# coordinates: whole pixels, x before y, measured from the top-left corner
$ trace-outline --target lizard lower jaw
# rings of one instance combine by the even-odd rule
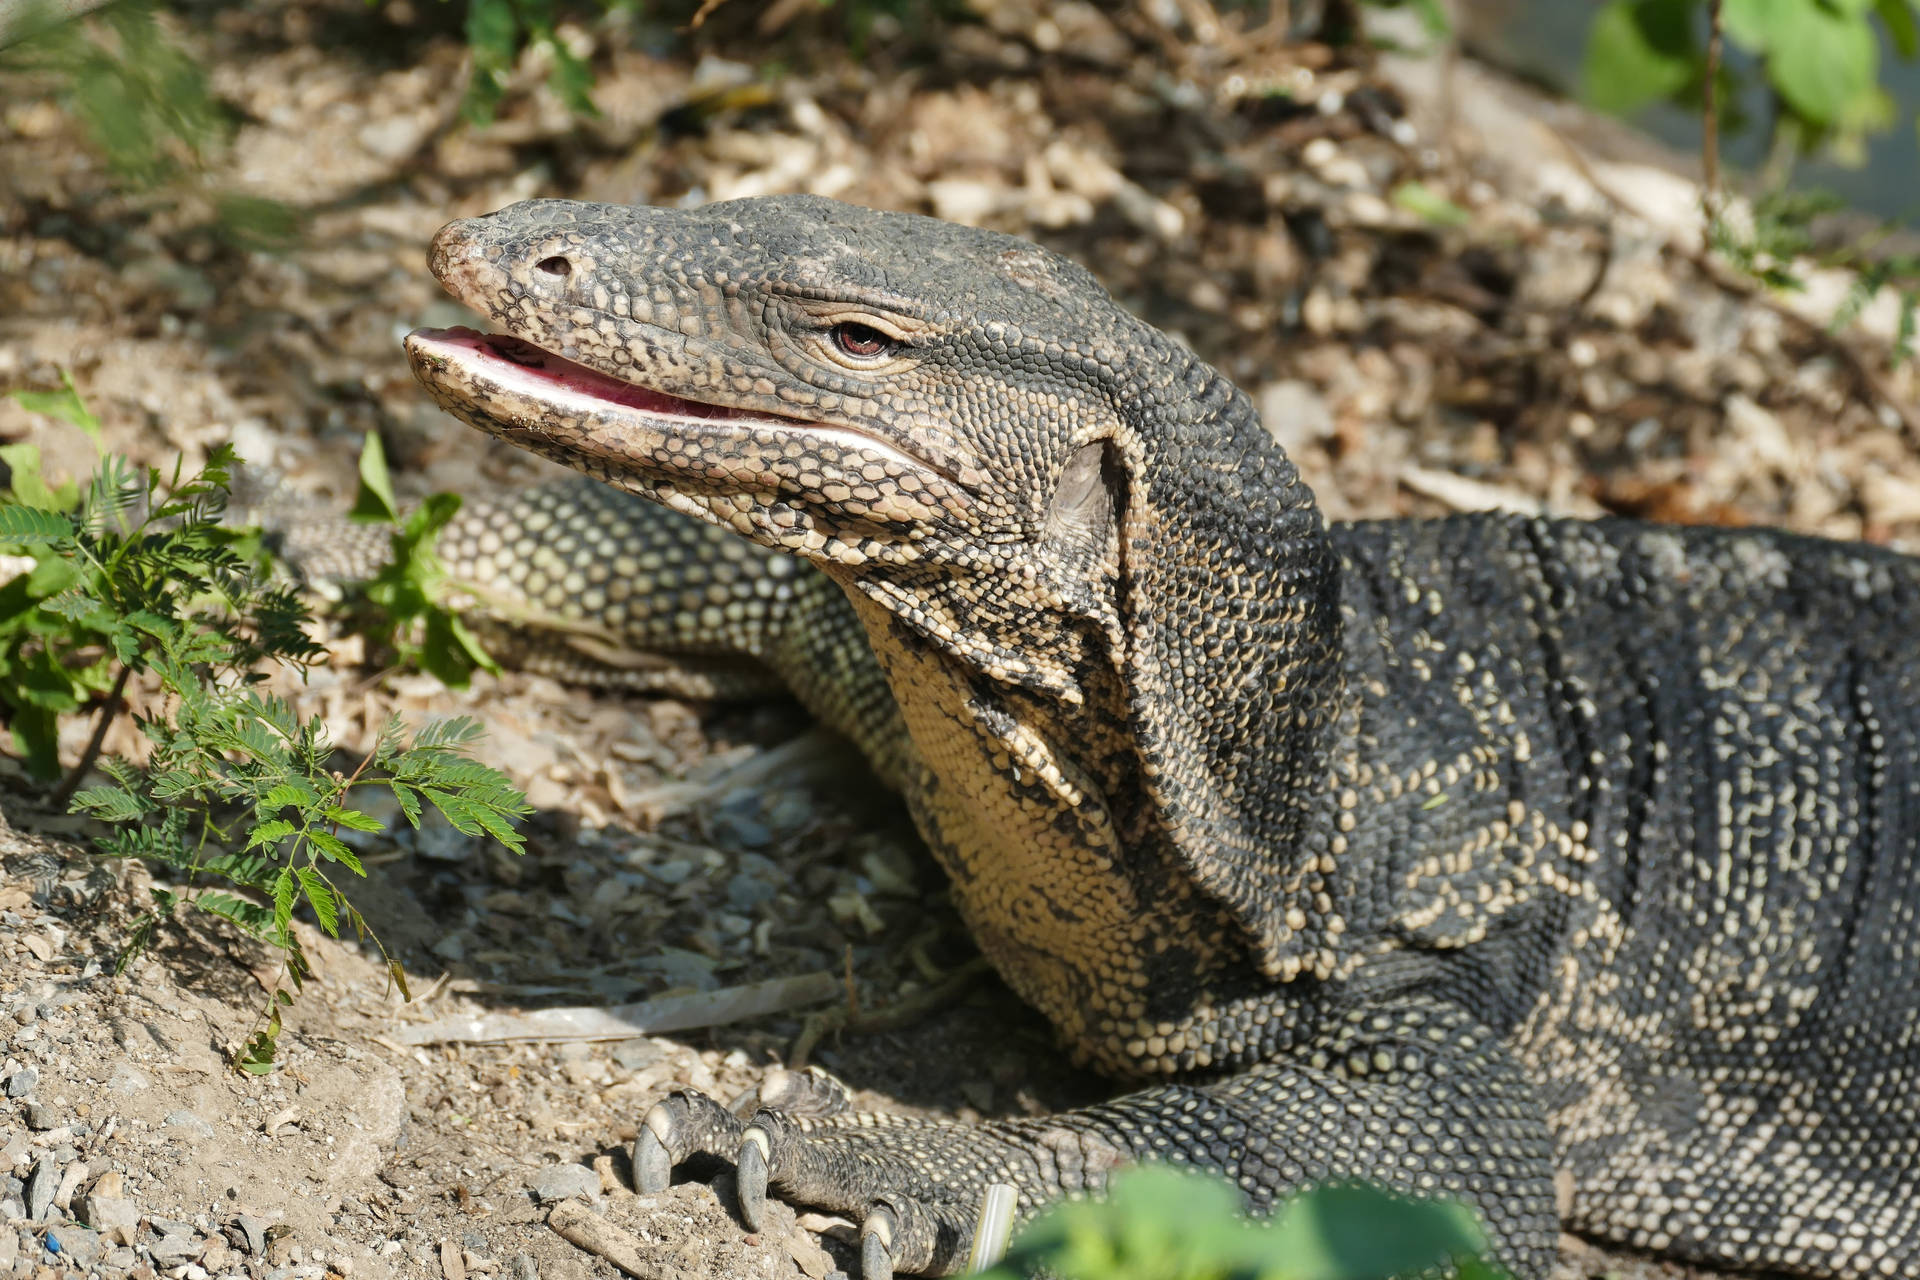
[[[667,492],[707,495],[720,519],[762,505],[774,496],[806,506],[833,527],[848,519],[865,524],[921,526],[963,510],[967,496],[941,472],[884,440],[848,427],[693,401],[611,377],[513,337],[457,329],[416,329],[404,342],[415,375],[443,408],[479,430],[624,487],[664,500]]]

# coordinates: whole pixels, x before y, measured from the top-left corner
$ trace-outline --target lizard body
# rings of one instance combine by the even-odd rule
[[[1694,1261],[1823,1277],[1905,1275],[1920,1269],[1920,996],[1914,988],[1920,809],[1920,567],[1888,552],[1785,535],[1482,516],[1330,526],[1241,393],[1185,349],[1126,313],[1081,268],[1012,237],[794,196],[676,211],[537,201],[443,229],[431,259],[440,280],[509,335],[421,331],[408,340],[417,376],[466,422],[754,544],[813,564],[803,626],[763,608],[761,639],[728,645],[813,680],[801,695],[855,735],[904,795],[985,954],[1081,1059],[1142,1087],[1104,1106],[969,1127],[853,1114],[830,1081],[791,1077],[748,1123],[688,1090],[650,1112],[635,1151],[643,1186],[695,1152],[736,1156],[749,1222],[767,1191],[862,1216],[868,1273],[958,1267],[984,1183],[1013,1182],[1024,1208],[1099,1185],[1115,1163],[1152,1157],[1217,1167],[1260,1208],[1309,1179],[1356,1177],[1473,1202],[1517,1275],[1544,1276],[1557,1238],[1556,1170],[1572,1177],[1570,1224],[1590,1234]]]

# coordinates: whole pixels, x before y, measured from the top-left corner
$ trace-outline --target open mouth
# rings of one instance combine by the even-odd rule
[[[484,372],[485,379],[501,391],[547,405],[603,409],[616,406],[656,418],[708,421],[727,419],[792,426],[805,421],[681,398],[606,375],[515,337],[460,328],[416,330],[407,336],[409,353],[432,362],[455,363]]]

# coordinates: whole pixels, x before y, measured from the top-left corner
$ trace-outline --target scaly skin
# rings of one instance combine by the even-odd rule
[[[1210,1166],[1237,1180],[1257,1210],[1308,1179],[1354,1176],[1474,1203],[1516,1275],[1545,1275],[1557,1233],[1554,1173],[1571,1175],[1570,1225],[1592,1235],[1701,1262],[1833,1278],[1920,1271],[1920,1130],[1915,857],[1920,835],[1920,571],[1891,553],[1776,534],[1473,517],[1329,527],[1240,392],[1182,348],[1118,308],[1085,271],[1023,241],[928,220],[785,196],[678,211],[536,201],[444,229],[432,248],[435,274],[513,338],[422,331],[408,340],[416,375],[465,422],[816,568],[845,598],[829,683],[870,704],[878,675],[897,709],[862,739],[903,793],[985,954],[1081,1059],[1144,1088],[1104,1105],[1032,1121],[938,1124],[852,1114],[838,1088],[809,1076],[770,1081],[750,1122],[689,1091],[650,1112],[635,1154],[644,1186],[696,1151],[736,1158],[750,1222],[767,1191],[862,1216],[867,1273],[956,1269],[985,1183],[1013,1182],[1024,1213],[1059,1194],[1098,1189],[1114,1164],[1150,1157]]]

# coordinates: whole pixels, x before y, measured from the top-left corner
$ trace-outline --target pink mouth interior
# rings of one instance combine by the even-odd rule
[[[439,330],[420,329],[411,336],[417,341],[436,348],[457,348],[471,353],[496,368],[503,380],[535,395],[544,387],[653,414],[712,419],[765,417],[741,410],[684,399],[613,378],[509,335],[485,334],[465,327]]]

